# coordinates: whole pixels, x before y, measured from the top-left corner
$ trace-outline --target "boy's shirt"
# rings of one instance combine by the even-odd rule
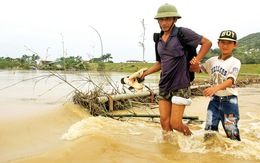
[[[229,77],[233,78],[234,82],[231,87],[227,87],[227,88],[223,90],[219,90],[219,91],[215,93],[215,95],[220,96],[238,95],[238,93],[236,89],[235,90],[236,85],[235,85],[238,74],[241,66],[241,61],[236,58],[232,56],[229,58],[225,60],[219,59],[219,57],[217,55],[216,57],[212,57],[205,62],[201,67],[201,70],[204,72],[209,74],[210,76],[210,84],[213,86],[215,86],[222,83],[228,79]]]

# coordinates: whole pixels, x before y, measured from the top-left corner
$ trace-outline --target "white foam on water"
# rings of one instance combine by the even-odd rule
[[[213,153],[219,153],[219,155],[223,155],[249,160],[260,160],[260,141],[255,140],[259,140],[260,126],[260,122],[256,122],[255,118],[250,121],[245,122],[241,121],[243,125],[240,126],[240,130],[243,136],[241,136],[242,141],[238,141],[227,138],[221,126],[219,132],[208,131],[204,131],[204,124],[196,124],[201,128],[193,131],[193,135],[189,136],[185,136],[181,133],[175,131],[171,133],[172,138],[169,142],[170,145],[176,146],[179,151],[185,153],[198,153],[202,154]],[[124,121],[120,121],[105,117],[88,117],[72,125],[66,133],[62,135],[62,139],[67,140],[73,140],[83,136],[90,135],[104,135],[111,138],[115,140],[124,141],[135,141],[135,143],[141,143],[146,140],[151,143],[157,144],[161,144],[166,142],[162,137],[161,127],[159,123],[155,123],[147,122],[136,120]],[[205,133],[212,133],[216,135],[205,141],[204,136]]]
[[[194,134],[188,137],[183,135],[182,133],[172,132],[172,137],[173,137],[170,142],[172,145],[176,145],[176,143],[179,147],[181,152],[188,153],[199,153],[203,154],[210,153],[218,153],[222,155],[226,155],[233,156],[237,158],[242,158],[248,160],[260,160],[260,155],[259,157],[260,149],[260,141],[253,141],[245,138],[240,141],[232,140],[228,138],[224,135],[218,132],[211,132],[215,134],[216,135],[211,138],[205,141],[204,138],[204,134],[209,132],[210,134],[210,131],[203,131],[203,129],[192,133]],[[253,125],[250,130],[252,131],[253,127],[258,125]]]
[[[85,135],[89,135],[104,134],[105,132],[106,131],[102,131],[108,126],[114,126],[120,122],[110,118],[99,116],[97,117],[90,117],[80,120],[82,121],[77,122],[71,126],[67,132],[68,133],[63,134],[61,138],[61,139],[68,140],[73,140]]]
[[[251,126],[252,130],[252,131],[256,138],[258,138],[259,141],[260,137],[260,122],[255,122],[257,123],[251,123],[252,128]]]
[[[102,121],[100,119],[92,117],[91,117],[84,119],[74,124],[69,128],[68,132],[62,135],[62,139],[67,140],[73,140],[87,134],[93,134],[99,132],[102,128]]]
[[[258,120],[259,122],[259,117],[257,115],[250,113],[252,112],[247,112],[246,115],[250,118],[252,118],[248,120]]]
[[[71,126],[70,127],[67,132],[62,135],[61,139],[66,140],[73,140],[86,135],[105,135],[111,137],[116,137],[113,135],[121,134],[121,135],[125,133],[132,135],[140,135],[142,134],[141,130],[138,130],[139,127],[133,126],[133,124],[116,120],[110,118],[99,116],[95,117],[89,117],[77,122]]]

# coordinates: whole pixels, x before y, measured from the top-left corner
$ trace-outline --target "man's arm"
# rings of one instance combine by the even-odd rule
[[[191,65],[190,66],[189,70],[192,72],[200,72],[200,68],[199,64],[200,64],[202,59],[207,53],[210,49],[212,45],[212,42],[206,38],[204,37],[203,36],[200,43],[201,47],[197,56],[193,58],[190,62]]]
[[[144,72],[141,77],[143,80],[144,78],[144,77],[148,75],[158,71],[161,70],[161,63],[160,62],[156,62],[154,66],[153,64],[153,66],[149,68],[145,71]]]
[[[210,49],[212,45],[212,42],[206,38],[204,37],[203,36],[200,43],[201,47],[198,54],[196,58],[197,58],[197,62],[201,63],[200,62],[202,59],[207,53]]]

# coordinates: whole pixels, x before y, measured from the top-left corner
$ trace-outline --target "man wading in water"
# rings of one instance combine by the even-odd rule
[[[190,84],[189,69],[195,72],[194,68],[198,66],[192,66],[188,69],[187,62],[187,57],[184,51],[184,49],[177,36],[178,28],[174,25],[181,17],[178,13],[176,7],[172,5],[166,4],[159,7],[157,14],[154,18],[157,20],[162,31],[157,45],[158,53],[156,56],[156,63],[151,67],[144,72],[141,78],[161,70],[159,85],[159,94],[157,97],[159,101],[160,120],[163,132],[163,137],[166,141],[171,138],[171,132],[174,130],[181,132],[185,135],[191,135],[192,133],[186,124],[182,123],[182,119],[186,104],[190,106],[191,102],[190,95],[191,97]],[[198,54],[196,58],[196,63],[197,65],[206,54],[212,45],[211,41],[204,37],[187,28],[182,28],[182,32],[184,36],[185,43],[195,48],[200,44],[201,46]]]

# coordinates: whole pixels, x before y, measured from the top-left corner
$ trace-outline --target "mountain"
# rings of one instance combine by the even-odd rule
[[[247,53],[258,52],[259,55],[260,45],[260,32],[257,33],[249,34],[249,35],[242,38],[238,40],[239,44],[238,48],[237,46],[237,51]]]
[[[238,40],[238,47],[235,49],[234,49],[233,53],[236,58],[240,59],[241,63],[246,64],[260,64],[260,32],[256,32],[258,33],[253,33]],[[209,58],[220,54],[219,48],[215,48],[217,49],[211,49],[208,54],[204,57],[203,61],[204,61]]]
[[[238,46],[235,50],[234,53],[237,57],[238,58],[240,59],[242,63],[251,64],[259,64],[260,62],[260,32],[256,33],[250,34],[249,35],[242,38],[238,40],[239,45]]]

